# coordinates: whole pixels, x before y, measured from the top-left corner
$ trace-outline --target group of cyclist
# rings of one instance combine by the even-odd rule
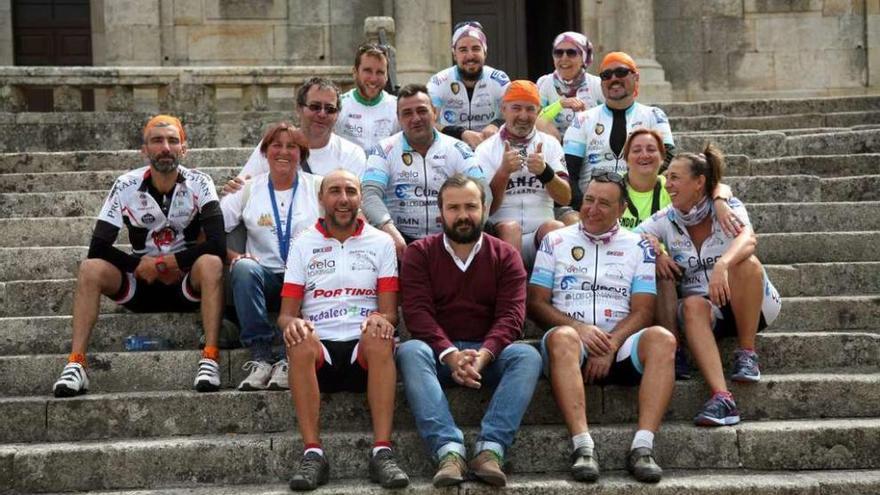
[[[329,465],[320,438],[320,393],[342,391],[367,392],[374,436],[369,465],[369,479],[391,489],[409,485],[409,478],[397,462],[391,441],[398,371],[418,430],[438,465],[434,486],[454,486],[471,476],[495,486],[505,486],[504,461],[541,373],[547,377],[571,438],[571,473],[579,481],[598,480],[599,458],[588,427],[584,383],[638,385],[638,426],[626,459],[627,468],[638,481],[659,482],[663,473],[654,456],[654,440],[678,379],[689,376],[688,353],[712,393],[693,421],[700,426],[734,425],[741,417],[726,383],[716,339],[729,334],[737,338],[731,380],[750,383],[760,379],[755,334],[775,320],[782,302],[755,255],[756,237],[744,206],[723,183],[724,157],[712,144],[697,153],[676,153],[669,120],[661,109],[637,102],[640,69],[625,52],[608,53],[592,76],[593,46],[583,33],[563,32],[552,43],[554,70],[537,81],[510,80],[503,71],[486,66],[487,40],[478,22],[456,25],[451,44],[455,65],[434,75],[426,85],[409,84],[393,95],[387,92],[388,56],[384,47],[368,44],[358,48],[353,69],[355,88],[343,94],[332,82],[316,76],[296,90],[297,127],[285,122],[271,125],[241,171],[218,194],[209,175],[182,166],[187,150],[185,127],[174,116],[156,115],[143,128],[144,166],[117,179],[98,218],[86,261],[80,267],[74,305],[72,351],[53,392],[63,398],[88,391],[86,351],[102,294],[135,311],[201,311],[206,341],[193,386],[203,392],[221,388],[218,337],[223,308],[225,264],[242,343],[251,355],[239,391],[290,389],[305,450],[289,485],[295,490],[313,489],[329,480]],[[441,387],[453,385],[495,388],[470,459]],[[521,342],[527,317],[546,331],[538,345]],[[127,227],[132,253],[112,247],[123,225]],[[398,307],[403,313],[409,340],[397,346]],[[246,233],[244,243],[223,236],[241,226]]]

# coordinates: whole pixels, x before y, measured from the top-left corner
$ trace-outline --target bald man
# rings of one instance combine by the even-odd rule
[[[84,393],[89,389],[86,355],[89,338],[97,319],[102,294],[134,312],[186,312],[200,308],[205,336],[205,345],[193,386],[200,392],[215,391],[220,387],[218,338],[223,297],[222,288],[222,260],[225,255],[225,239],[222,214],[213,181],[207,174],[179,166],[187,151],[185,130],[177,118],[160,114],[148,122],[143,131],[142,153],[146,166],[126,173],[116,180],[99,214],[86,259],[80,265],[74,301],[72,349],[68,363],[53,388],[55,397],[69,397]],[[132,252],[125,252],[113,246],[123,225],[127,226]],[[207,239],[197,244],[197,238],[203,230]]]

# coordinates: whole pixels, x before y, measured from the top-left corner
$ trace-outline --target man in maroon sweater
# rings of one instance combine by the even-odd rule
[[[401,345],[398,352],[398,366],[403,378],[407,398],[420,434],[440,464],[433,481],[435,486],[450,486],[463,482],[468,467],[478,479],[496,486],[505,486],[506,478],[501,468],[505,452],[511,445],[541,372],[541,358],[534,346],[512,342],[521,336],[525,310],[525,289],[526,273],[519,255],[509,244],[481,232],[485,217],[485,194],[481,185],[467,176],[458,174],[449,178],[440,188],[438,199],[444,231],[412,243],[405,252],[400,277],[404,316],[412,339]],[[474,388],[497,387],[482,422],[474,457],[467,466],[462,432],[456,426],[441,386],[454,384]]]

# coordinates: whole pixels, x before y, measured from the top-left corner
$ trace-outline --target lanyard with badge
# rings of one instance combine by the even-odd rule
[[[280,254],[283,261],[286,265],[288,255],[291,235],[292,213],[294,206],[293,201],[298,185],[298,177],[292,184],[290,204],[287,213],[287,220],[284,234],[282,234],[279,210],[276,201],[274,187],[270,176],[268,183],[269,193],[273,210],[276,228],[276,235],[278,239]]]

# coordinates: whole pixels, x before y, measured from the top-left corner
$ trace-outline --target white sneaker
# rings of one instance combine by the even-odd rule
[[[86,393],[89,387],[89,380],[84,367],[79,363],[69,362],[64,368],[60,377],[55,383],[53,387],[53,392],[55,397],[72,397],[77,395]]]
[[[266,389],[272,373],[272,365],[264,361],[248,361],[241,367],[246,371],[250,371],[248,377],[241,382],[238,387],[238,391],[257,391]]]
[[[268,390],[289,390],[288,371],[289,368],[287,359],[283,359],[273,364],[272,369],[271,378],[268,383]]]
[[[219,390],[220,384],[220,371],[218,363],[212,359],[202,358],[199,362],[199,368],[194,383],[194,388],[200,392],[211,392]]]

